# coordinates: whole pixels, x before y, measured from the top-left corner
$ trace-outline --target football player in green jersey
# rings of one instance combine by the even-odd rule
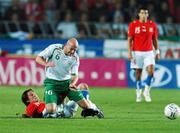
[[[82,91],[77,90],[76,84],[78,80],[79,59],[79,58],[76,52],[78,48],[78,41],[74,38],[70,38],[64,45],[62,44],[53,44],[49,46],[44,50],[38,54],[36,58],[36,62],[44,66],[45,66],[46,79],[44,80],[45,92],[45,100],[47,112],[48,112],[50,117],[56,117],[57,111],[56,113],[57,107],[57,106],[61,101],[59,100],[59,96],[62,95],[67,96],[69,99],[74,101],[78,103],[78,105],[84,109],[83,111],[90,113],[92,116],[99,114],[98,113],[97,111],[92,109],[90,105],[87,101],[83,96],[81,92]]]

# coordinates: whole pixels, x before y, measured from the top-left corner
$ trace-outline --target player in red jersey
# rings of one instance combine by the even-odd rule
[[[141,102],[142,100],[142,96],[141,98],[142,92],[142,84],[141,77],[143,68],[146,68],[148,73],[147,79],[144,81],[145,85],[144,91],[143,93],[146,102],[151,102],[150,91],[151,83],[153,76],[154,72],[155,58],[158,59],[160,58],[160,53],[158,45],[158,33],[156,24],[152,21],[147,19],[149,15],[147,9],[143,7],[139,9],[139,14],[138,12],[139,20],[134,21],[129,24],[128,37],[128,59],[131,60],[131,69],[135,69],[136,77],[136,102]],[[155,55],[153,51],[153,50],[155,50]]]
[[[28,89],[24,91],[22,95],[22,102],[26,105],[25,114],[23,114],[23,117],[36,118],[41,118],[48,117],[49,114],[48,113],[45,106],[45,102],[41,101],[40,100],[37,94],[31,89]],[[55,117],[62,118],[60,117],[67,118],[73,117],[78,108],[78,106],[75,102],[71,103],[73,102],[69,102],[63,105],[63,104],[58,105],[57,108],[58,115],[57,116],[53,116]]]
[[[27,117],[39,118],[43,117],[43,114],[44,116],[46,112],[45,107],[45,103],[40,101],[39,97],[38,96],[32,89],[27,89],[29,90],[24,91],[22,95],[22,101],[26,106],[25,112],[24,116]]]
[[[69,101],[66,103],[59,103],[61,104],[57,105],[56,111],[57,109],[57,115],[52,116],[52,114],[49,114],[47,111],[45,104],[45,102],[40,101],[40,100],[37,94],[31,89],[28,89],[24,91],[21,98],[23,103],[26,105],[25,114],[23,114],[23,117],[34,118],[49,118],[50,115],[52,119],[53,118],[69,118],[74,116],[77,111],[78,107],[78,105],[77,103],[73,101]],[[97,108],[95,104],[90,101],[87,97],[89,97],[89,93],[82,90],[81,91],[86,100],[89,102],[92,109],[88,109],[84,109],[81,113],[81,114],[83,117],[90,116],[96,116],[99,118],[104,118],[103,112]],[[62,102],[62,98],[63,100],[65,96],[60,95],[62,96],[59,97]],[[80,84],[79,86],[84,87],[84,84]],[[96,111],[92,111],[93,108],[93,110],[97,110]],[[86,84],[85,88],[87,86]],[[93,112],[95,113],[92,113]]]

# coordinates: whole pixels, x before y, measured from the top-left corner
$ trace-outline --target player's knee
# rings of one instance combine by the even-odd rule
[[[80,83],[77,88],[78,88],[82,90],[88,90],[88,85],[85,83]]]
[[[54,104],[47,104],[46,107],[46,109],[48,113],[52,113],[56,112],[56,105]]]
[[[49,113],[53,113],[56,112],[56,109],[52,108],[47,108],[47,112]]]

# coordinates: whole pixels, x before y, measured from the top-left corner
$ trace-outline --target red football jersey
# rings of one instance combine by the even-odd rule
[[[128,34],[129,38],[131,36],[133,39],[131,50],[134,51],[149,51],[153,50],[153,46],[152,43],[153,43],[152,41],[153,39],[158,37],[158,33],[156,24],[152,21],[148,20],[147,22],[141,22],[138,20],[134,20],[136,21],[131,22],[129,26]]]
[[[33,117],[34,115],[41,114],[45,108],[45,103],[43,102],[33,102],[29,104],[26,108],[26,115],[30,117]]]

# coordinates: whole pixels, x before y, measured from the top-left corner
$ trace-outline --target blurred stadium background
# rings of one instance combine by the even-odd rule
[[[134,83],[134,78],[133,73],[129,68],[129,63],[127,60],[127,31],[129,22],[137,18],[137,8],[142,5],[146,5],[148,7],[150,14],[150,19],[154,20],[158,24],[159,36],[159,42],[162,60],[157,63],[155,78],[153,85],[154,87],[163,88],[180,88],[180,79],[178,76],[180,72],[180,67],[179,63],[180,55],[180,49],[179,45],[180,35],[180,5],[178,0],[162,0],[157,1],[151,0],[0,0],[0,35],[1,37],[0,42],[1,56],[5,56],[0,60],[0,84],[7,85],[42,85],[42,83],[44,76],[42,67],[37,65],[31,58],[23,58],[26,56],[30,57],[35,55],[46,47],[52,43],[65,43],[68,38],[74,37],[78,38],[80,46],[78,51],[81,58],[81,63],[79,77],[81,82],[87,82],[90,86],[119,87],[133,87]]]
[[[0,0],[0,94],[0,124],[1,132],[32,132],[51,132],[52,128],[56,132],[63,130],[59,127],[56,127],[57,121],[50,120],[46,121],[40,120],[36,121],[32,120],[24,120],[20,121],[16,120],[15,112],[23,113],[24,107],[20,100],[21,93],[24,89],[32,86],[37,89],[38,94],[43,98],[43,80],[45,76],[43,67],[35,63],[34,57],[37,53],[45,48],[50,44],[55,43],[65,43],[68,38],[75,37],[79,40],[79,48],[78,52],[81,59],[81,63],[79,73],[79,82],[85,82],[94,88],[91,92],[93,100],[104,109],[106,119],[103,121],[91,120],[84,122],[82,119],[58,121],[59,125],[63,125],[65,132],[71,132],[72,129],[75,132],[114,132],[150,132],[148,133],[157,132],[178,132],[179,128],[179,121],[170,122],[165,119],[163,115],[163,108],[167,103],[172,102],[179,104],[180,74],[180,6],[179,0]],[[134,82],[135,80],[133,72],[129,67],[129,62],[127,59],[127,31],[129,22],[133,20],[137,17],[137,8],[142,5],[146,5],[150,13],[150,18],[157,23],[159,32],[159,42],[161,53],[161,60],[157,62],[153,86],[154,90],[152,91],[153,103],[147,104],[143,103],[138,106],[135,102],[135,91],[129,88],[134,88]],[[40,128],[34,128],[37,122]],[[25,124],[26,129],[19,128]],[[52,122],[54,126],[48,128]],[[80,118],[79,113],[76,117]]]

